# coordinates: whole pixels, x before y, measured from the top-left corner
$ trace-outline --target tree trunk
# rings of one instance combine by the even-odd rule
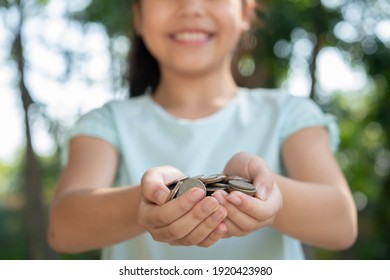
[[[25,226],[27,231],[28,245],[28,254],[30,259],[42,259],[55,258],[55,253],[50,250],[46,240],[47,224],[46,219],[47,215],[42,200],[42,182],[38,159],[35,154],[32,146],[31,131],[28,114],[29,109],[33,101],[25,83],[25,66],[23,52],[22,32],[23,26],[23,5],[19,1],[20,23],[13,44],[13,53],[18,69],[19,79],[18,84],[24,111],[25,131],[26,146],[25,159],[23,171],[23,190],[25,202],[24,209]]]
[[[323,8],[319,1],[315,5],[310,12],[312,21],[312,25],[313,31],[316,37],[316,41],[313,50],[310,63],[310,74],[311,82],[310,97],[313,101],[316,97],[316,93],[317,79],[316,75],[317,67],[317,59],[320,52],[324,44],[324,39],[322,34],[325,34],[326,30],[323,28],[322,17],[317,16],[323,14]]]
[[[316,34],[317,39],[314,46],[311,59],[310,66],[311,90],[310,88],[310,98],[314,100],[316,94],[317,76],[316,78],[317,63],[317,59],[322,46],[321,38],[321,34],[319,33]]]

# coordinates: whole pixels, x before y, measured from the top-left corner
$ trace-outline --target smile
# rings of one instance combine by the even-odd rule
[[[176,33],[172,34],[171,38],[176,41],[185,43],[196,42],[204,42],[209,40],[212,36],[212,34],[204,32],[178,32],[180,33]]]

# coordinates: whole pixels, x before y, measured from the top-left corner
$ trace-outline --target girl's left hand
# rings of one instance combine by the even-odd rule
[[[218,191],[212,194],[227,211],[227,216],[225,223],[227,227],[227,231],[224,237],[239,236],[244,236],[263,227],[268,226],[272,224],[277,214],[282,207],[282,196],[278,186],[275,181],[273,174],[269,169],[266,163],[261,158],[245,153],[238,153],[229,160],[225,167],[224,172],[226,174],[238,175],[245,178],[251,179],[256,187],[257,191],[254,198],[238,191],[234,191],[229,194],[223,191]]]

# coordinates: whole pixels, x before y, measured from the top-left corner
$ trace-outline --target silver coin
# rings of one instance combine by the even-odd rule
[[[178,181],[175,186],[172,190],[168,199],[169,200],[171,200],[175,198],[179,189],[180,189],[180,187],[183,183],[183,181]]]
[[[205,187],[209,188],[213,188],[226,189],[229,187],[229,184],[223,183],[211,183],[213,184],[209,184]]]
[[[170,182],[165,185],[169,188],[174,188],[179,181],[182,181],[189,178],[190,177],[186,175],[184,176],[179,178],[171,181],[172,182]]]
[[[212,174],[214,175],[204,176],[198,179],[200,180],[205,184],[209,184],[221,182],[225,180],[226,176],[223,174]]]
[[[250,183],[244,181],[236,180],[230,180],[229,183],[228,192],[237,191],[239,191],[251,196],[255,195],[256,191],[256,187]]]
[[[207,193],[208,192],[212,192],[210,193],[220,190],[227,191],[228,188],[214,187],[206,186]]]
[[[228,175],[222,173],[205,176],[200,175],[192,177],[186,176],[176,179],[168,183],[167,186],[170,190],[170,194],[167,201],[171,200],[181,195],[191,188],[196,187],[200,188],[204,191],[206,196],[210,195],[214,192],[220,190],[226,191],[228,192],[239,191],[247,195],[252,196],[256,195],[256,187],[253,185],[251,180],[241,177],[237,175]]]
[[[198,179],[193,178],[189,178],[189,179],[184,180],[178,190],[176,197],[178,197],[180,196],[187,191],[195,187],[202,189],[206,196],[206,188],[204,184]]]
[[[227,190],[228,193],[235,191],[238,191],[245,194],[249,196],[255,196],[256,192],[256,190],[247,190],[235,189],[231,187],[230,186]]]
[[[255,186],[250,183],[244,181],[236,180],[229,180],[229,185],[235,188],[239,189],[250,190],[255,189]]]
[[[242,177],[237,175],[227,175],[226,178],[227,183],[228,181],[233,180],[243,181],[249,183],[251,183],[251,180]]]

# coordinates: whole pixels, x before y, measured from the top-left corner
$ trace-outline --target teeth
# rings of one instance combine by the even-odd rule
[[[174,37],[176,40],[185,41],[203,41],[207,39],[208,37],[209,36],[205,33],[199,32],[185,32],[181,33],[178,33],[174,35]]]

